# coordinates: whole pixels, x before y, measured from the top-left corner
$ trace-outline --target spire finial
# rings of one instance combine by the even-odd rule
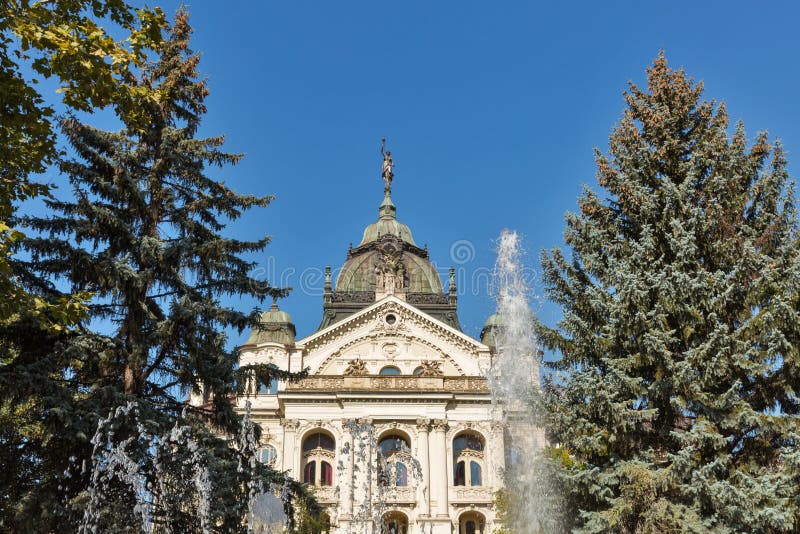
[[[391,186],[394,175],[393,169],[394,165],[391,155],[391,151],[386,149],[386,138],[383,136],[381,144],[381,155],[383,156],[382,171],[382,178],[385,183],[384,190],[384,194],[387,198],[391,193]]]
[[[277,310],[279,309],[277,304],[278,298],[277,294],[272,296],[273,301],[272,305],[270,309],[273,310]]]

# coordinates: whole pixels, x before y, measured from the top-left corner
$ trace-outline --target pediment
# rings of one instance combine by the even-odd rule
[[[408,375],[426,362],[437,362],[444,376],[483,376],[489,363],[489,347],[393,296],[389,296],[343,320],[297,342],[295,346],[303,352],[303,367],[309,368],[310,374],[323,375],[342,375],[353,360],[359,360],[365,364],[369,374],[378,374],[383,367],[390,366],[398,368],[402,374]]]

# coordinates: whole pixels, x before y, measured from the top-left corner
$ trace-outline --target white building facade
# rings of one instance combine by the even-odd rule
[[[488,533],[494,531],[495,515],[493,504],[496,491],[501,488],[505,458],[504,431],[492,418],[492,404],[486,376],[492,359],[494,318],[490,318],[479,341],[463,333],[458,323],[456,291],[452,269],[447,292],[428,257],[427,249],[416,246],[409,228],[397,221],[388,181],[378,221],[367,226],[361,243],[350,251],[333,287],[328,267],[320,329],[303,339],[297,339],[290,316],[273,305],[240,351],[240,363],[271,363],[290,372],[308,371],[308,377],[296,383],[261,384],[257,395],[237,400],[240,410],[250,401],[252,418],[263,427],[261,458],[313,487],[318,500],[328,508],[334,532],[432,533]]]

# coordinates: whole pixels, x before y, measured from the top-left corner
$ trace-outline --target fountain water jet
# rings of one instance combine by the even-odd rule
[[[214,488],[207,453],[194,434],[192,422],[184,410],[171,427],[162,432],[145,405],[132,401],[113,409],[108,416],[100,421],[92,441],[93,449],[90,465],[84,467],[90,470],[88,494],[80,532],[88,534],[106,530],[104,523],[110,512],[106,510],[108,504],[132,499],[132,510],[143,532],[170,532],[174,513],[182,513],[186,500],[196,505],[196,530],[205,533],[212,531],[212,502]],[[290,497],[286,487],[280,497],[274,495],[279,488],[273,488],[256,477],[258,444],[248,401],[237,438],[239,472],[247,482],[248,513],[246,518],[248,531],[259,534],[279,521],[285,523],[286,517],[282,509]]]
[[[505,229],[501,234],[498,243],[495,273],[497,288],[497,313],[499,325],[495,334],[496,350],[488,377],[492,396],[494,418],[504,425],[506,437],[506,468],[504,472],[504,482],[509,495],[515,499],[519,508],[512,513],[514,524],[510,526],[513,532],[559,532],[558,515],[554,509],[555,493],[548,460],[544,456],[545,438],[535,401],[540,393],[539,354],[534,328],[534,316],[529,306],[531,292],[523,262],[523,251],[518,233]]]

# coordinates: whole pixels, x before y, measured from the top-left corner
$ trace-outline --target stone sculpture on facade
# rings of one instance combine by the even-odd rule
[[[426,377],[440,377],[445,375],[442,369],[440,361],[424,360],[420,364],[421,370],[417,376]]]
[[[343,375],[348,376],[364,376],[369,374],[366,365],[364,361],[360,359],[355,359],[348,362],[348,366],[343,373]]]

